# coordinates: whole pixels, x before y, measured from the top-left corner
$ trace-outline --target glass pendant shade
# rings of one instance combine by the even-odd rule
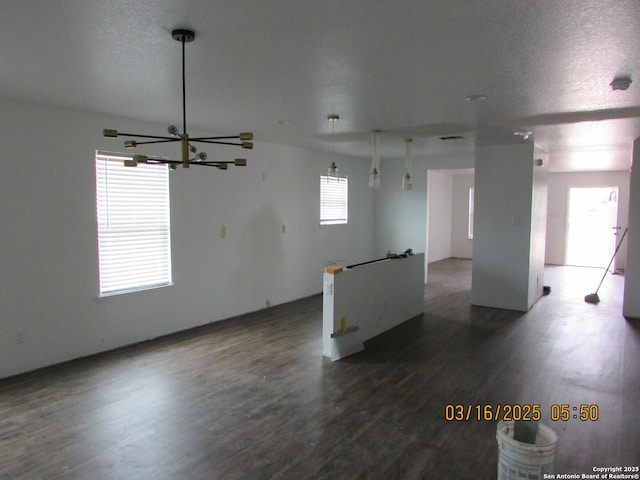
[[[369,178],[369,187],[374,188],[376,189],[380,187],[380,175],[379,171],[375,168],[372,168]]]
[[[406,153],[405,158],[405,172],[402,183],[402,190],[408,191],[412,189],[411,174],[411,149],[412,139],[409,138],[405,140]]]
[[[331,162],[330,166],[328,170],[328,177],[333,177],[337,179],[339,175],[339,171],[337,166],[335,162]]]
[[[412,186],[410,174],[406,173],[405,174],[403,178],[402,187],[403,190],[408,191],[412,189]]]
[[[373,154],[369,180],[369,187],[376,189],[380,187],[380,181],[379,158],[379,146],[378,142],[379,132],[374,130],[372,133]]]

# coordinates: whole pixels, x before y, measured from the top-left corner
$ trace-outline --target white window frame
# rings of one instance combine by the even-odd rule
[[[468,239],[471,240],[473,239],[474,229],[474,206],[475,200],[474,198],[475,188],[470,186],[469,191],[468,214]]]
[[[172,285],[169,178],[169,171],[166,164],[140,164],[136,167],[124,167],[124,160],[133,157],[115,153],[96,151],[95,160],[96,188],[96,209],[99,273],[99,296],[103,297],[156,288]]]
[[[332,177],[325,175],[320,175],[320,226],[333,225],[348,224],[348,178],[343,176],[336,177]]]

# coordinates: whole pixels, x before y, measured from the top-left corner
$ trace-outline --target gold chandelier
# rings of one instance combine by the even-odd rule
[[[212,166],[225,171],[230,163],[236,166],[246,166],[246,158],[238,158],[228,161],[209,161],[205,152],[199,151],[191,142],[238,146],[244,149],[253,149],[253,133],[247,132],[232,136],[189,137],[186,126],[186,99],[185,76],[185,44],[195,40],[195,31],[183,29],[174,29],[171,37],[182,44],[182,95],[183,117],[183,128],[181,134],[178,128],[172,125],[168,127],[168,136],[146,135],[120,132],[112,129],[103,129],[103,135],[110,138],[121,137],[132,137],[142,139],[144,141],[132,140],[126,140],[123,145],[127,148],[134,148],[139,145],[178,142],[181,144],[181,160],[173,160],[160,157],[143,155],[135,155],[131,158],[124,161],[125,166],[136,167],[138,163],[159,164],[168,164],[170,168],[174,169],[181,164],[185,169],[192,165]],[[189,158],[190,154],[194,154],[193,158]]]

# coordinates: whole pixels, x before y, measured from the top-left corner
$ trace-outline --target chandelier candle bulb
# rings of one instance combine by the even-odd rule
[[[234,162],[235,166],[246,166],[247,164],[247,160],[243,158],[236,158]]]
[[[118,134],[117,130],[109,129],[104,129],[103,132],[103,136],[106,137],[111,138],[115,138],[119,135]]]
[[[244,133],[240,133],[238,138],[242,141],[249,141],[253,140],[254,137],[252,132],[242,132]]]
[[[253,149],[253,143],[251,142],[242,142],[241,147],[245,149]]]
[[[133,140],[128,140],[124,142],[125,149],[126,148],[134,148],[137,146],[137,142]]]

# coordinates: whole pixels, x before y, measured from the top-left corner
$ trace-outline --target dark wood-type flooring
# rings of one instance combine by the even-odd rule
[[[547,267],[544,282],[553,288],[528,314],[470,306],[470,261],[448,260],[430,266],[424,314],[369,341],[363,353],[333,363],[321,356],[322,298],[316,296],[182,333],[0,381],[0,480],[113,479],[346,479],[357,478],[384,479],[495,479],[497,462],[496,423],[492,421],[446,422],[445,404],[541,404],[543,421],[558,434],[556,473],[591,473],[594,466],[640,465],[640,323],[621,317],[622,276],[608,276],[600,292],[600,305],[586,304],[582,298],[596,288],[603,270],[563,267]],[[550,404],[599,405],[598,421],[550,421]]]

